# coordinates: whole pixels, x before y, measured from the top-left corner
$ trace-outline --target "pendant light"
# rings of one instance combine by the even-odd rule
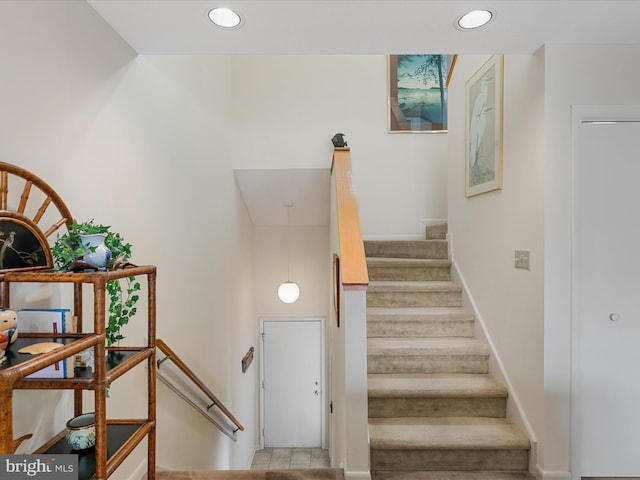
[[[289,210],[293,205],[293,203],[285,203],[283,204],[286,208],[287,216],[287,281],[281,283],[278,289],[278,296],[281,301],[288,304],[296,301],[300,294],[300,287],[294,282],[290,281],[290,241],[291,243]]]

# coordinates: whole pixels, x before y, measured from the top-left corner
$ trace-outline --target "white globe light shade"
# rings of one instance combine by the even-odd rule
[[[285,303],[291,303],[295,302],[298,298],[300,294],[300,288],[295,282],[287,281],[281,284],[278,289],[278,296],[281,301]]]

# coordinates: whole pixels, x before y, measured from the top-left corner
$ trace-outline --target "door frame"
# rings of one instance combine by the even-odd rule
[[[580,345],[582,338],[575,314],[577,304],[576,267],[577,263],[576,236],[575,230],[577,213],[576,182],[577,167],[580,136],[580,127],[583,122],[596,121],[627,121],[640,122],[640,105],[581,105],[572,107],[571,160],[571,277],[571,308],[570,312],[571,350],[570,356],[571,360],[570,379],[571,388],[570,401],[570,457],[571,479],[580,480],[582,475],[582,461],[581,442],[579,426],[582,405],[579,393],[581,379],[578,374],[578,368]]]
[[[264,366],[265,362],[264,353],[264,323],[276,321],[283,322],[320,322],[320,326],[321,376],[320,384],[321,392],[321,448],[327,448],[326,439],[326,397],[325,393],[326,389],[326,346],[325,317],[259,317],[260,351],[259,385],[259,410],[260,414],[259,431],[259,448],[263,449],[265,445],[265,433],[264,435],[265,421],[264,376]]]

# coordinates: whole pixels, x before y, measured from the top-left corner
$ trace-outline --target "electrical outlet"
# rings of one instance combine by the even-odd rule
[[[515,250],[515,268],[530,269],[530,252],[522,250]]]

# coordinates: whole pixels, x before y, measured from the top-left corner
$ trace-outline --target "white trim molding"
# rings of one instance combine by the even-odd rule
[[[567,471],[545,471],[538,465],[536,465],[534,474],[537,479],[542,480],[571,480],[571,473]]]
[[[371,476],[370,472],[349,471],[345,470],[345,480],[371,480]]]

